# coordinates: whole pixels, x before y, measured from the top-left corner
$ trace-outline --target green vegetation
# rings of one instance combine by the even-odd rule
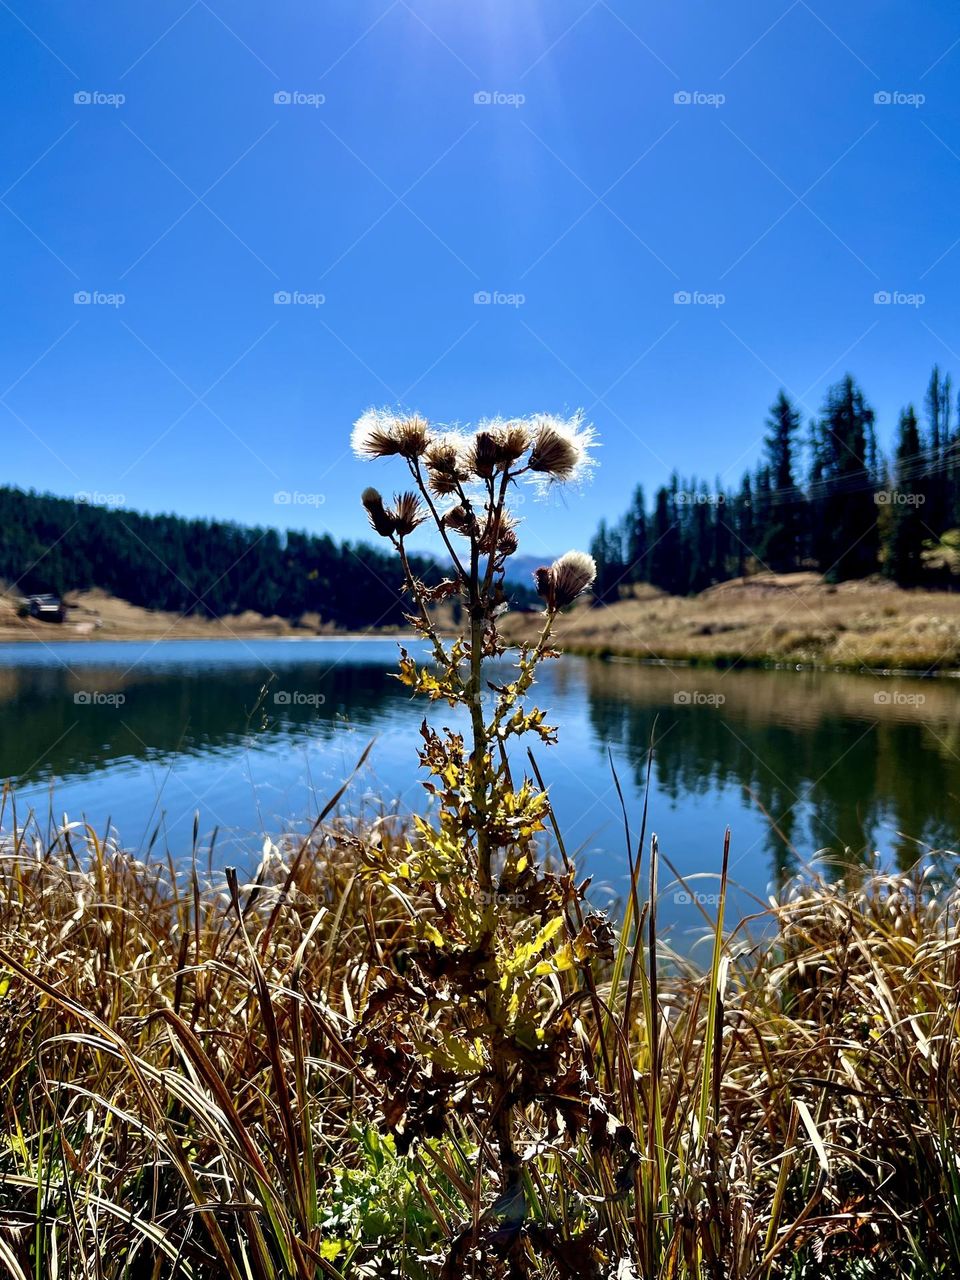
[[[818,570],[832,582],[863,578],[881,570],[902,586],[951,587],[955,581],[956,557],[949,539],[960,524],[960,423],[952,424],[952,381],[934,366],[925,398],[927,429],[921,433],[912,404],[901,415],[891,464],[884,462],[876,440],[874,412],[850,375],[829,389],[819,418],[811,423],[806,451],[806,477],[801,476],[800,413],[781,391],[766,421],[763,460],[754,472],[745,474],[738,491],[675,475],[656,494],[650,512],[638,487],[626,516],[612,526],[602,521],[591,548],[598,565],[597,602],[615,603],[623,588],[646,582],[672,594],[691,594],[748,572]]]

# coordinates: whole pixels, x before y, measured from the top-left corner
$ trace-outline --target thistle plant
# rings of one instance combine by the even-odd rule
[[[420,757],[433,809],[416,818],[403,860],[366,850],[367,872],[407,904],[415,939],[399,974],[394,966],[370,975],[353,1048],[379,1090],[379,1114],[402,1153],[416,1146],[439,1157],[446,1139],[462,1154],[464,1134],[473,1146],[472,1221],[449,1246],[448,1266],[480,1247],[510,1258],[511,1274],[523,1274],[523,1236],[537,1233],[537,1250],[550,1252],[547,1227],[528,1218],[531,1186],[520,1147],[586,1141],[592,1154],[620,1155],[619,1169],[632,1160],[632,1137],[607,1111],[589,1073],[577,1027],[578,974],[587,977],[594,956],[611,953],[611,926],[586,912],[572,865],[551,872],[538,854],[538,838],[552,820],[549,794],[511,758],[511,747],[527,734],[547,745],[557,740],[542,711],[525,703],[540,663],[557,656],[549,641],[556,615],[592,586],[596,568],[590,555],[571,550],[533,575],[544,608],[539,637],[518,647],[512,677],[499,682],[486,678],[486,664],[507,652],[496,622],[508,606],[504,585],[505,565],[519,544],[511,504],[519,484],[532,483],[540,492],[580,479],[591,467],[594,430],[579,417],[484,421],[473,434],[436,430],[422,419],[371,410],[355,424],[352,447],[364,459],[395,458],[408,472],[410,488],[388,502],[372,487],[361,497],[374,531],[393,545],[403,567],[412,625],[430,645],[430,661],[422,662],[401,648],[399,679],[415,693],[464,711],[468,732],[422,723]],[[406,540],[428,520],[436,528],[450,562],[448,574],[430,586],[413,573]],[[435,622],[436,605],[456,600],[463,602],[464,634],[446,639]],[[492,1206],[480,1207],[484,1187],[496,1192]]]

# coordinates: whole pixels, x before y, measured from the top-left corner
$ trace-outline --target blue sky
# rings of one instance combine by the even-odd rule
[[[261,5],[242,0],[155,0],[149,5],[58,6],[7,0],[0,6],[4,146],[0,155],[0,224],[4,261],[0,354],[4,482],[124,501],[125,505],[359,535],[365,527],[357,496],[372,471],[346,454],[350,423],[367,404],[403,404],[439,421],[585,407],[605,445],[592,488],[553,507],[525,506],[524,552],[586,543],[600,515],[620,514],[636,482],[654,488],[671,470],[733,479],[757,457],[765,410],[782,384],[813,414],[827,385],[849,368],[862,380],[888,443],[900,404],[921,397],[932,362],[960,371],[958,320],[960,171],[960,12],[954,3],[707,2],[367,0]]]

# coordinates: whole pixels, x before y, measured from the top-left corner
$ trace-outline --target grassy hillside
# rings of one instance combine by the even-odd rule
[[[960,593],[904,590],[879,577],[829,586],[811,572],[785,575],[763,574],[722,584],[693,597],[670,596],[645,585],[615,604],[598,606],[581,602],[557,621],[556,637],[566,651],[712,664],[756,665],[778,662],[860,670],[899,668],[922,671],[960,669]],[[534,636],[537,618],[510,614],[503,620],[502,633],[513,641]]]

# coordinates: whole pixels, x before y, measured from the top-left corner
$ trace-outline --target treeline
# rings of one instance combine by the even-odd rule
[[[782,391],[768,413],[761,464],[732,489],[674,476],[657,491],[649,509],[642,488],[636,490],[630,508],[618,523],[601,522],[591,548],[598,564],[596,599],[604,603],[617,599],[622,588],[645,581],[674,594],[696,593],[715,583],[759,571],[817,570],[835,582],[881,571],[902,585],[954,586],[952,533],[960,527],[960,403],[954,426],[951,378],[934,366],[925,396],[922,423],[912,404],[901,411],[892,459],[886,460],[877,446],[874,411],[851,375],[829,389],[819,417],[812,421],[803,440],[801,414]]]
[[[338,543],[328,536],[164,515],[151,516],[5,487],[0,488],[0,577],[24,594],[99,587],[135,605],[185,614],[220,616],[249,610],[294,619],[308,613],[347,628],[401,623],[405,605],[400,596],[401,578],[395,559],[364,544]],[[416,570],[429,579],[434,570],[429,560],[420,560]]]

